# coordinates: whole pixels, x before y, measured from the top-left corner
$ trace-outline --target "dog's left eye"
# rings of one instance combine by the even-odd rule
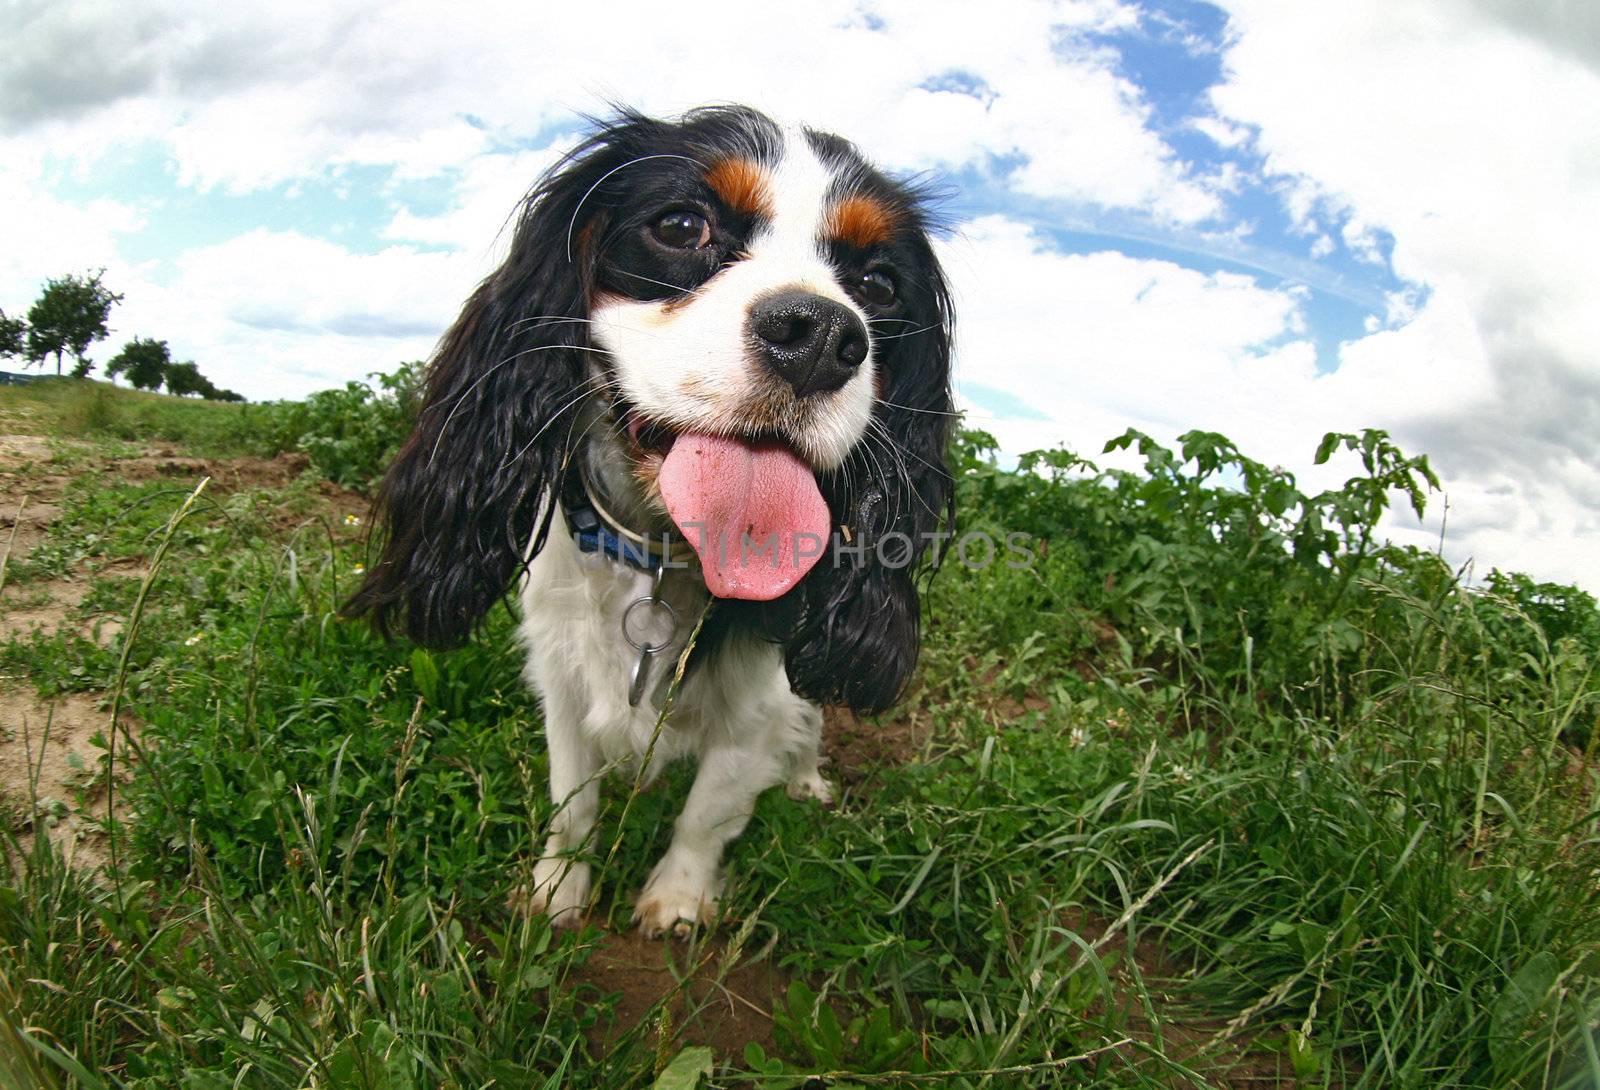
[[[674,210],[659,217],[652,225],[651,231],[656,240],[664,245],[674,249],[693,250],[702,248],[710,242],[711,233],[708,221],[702,214],[689,210]]]
[[[897,297],[897,288],[894,278],[885,270],[874,270],[866,273],[858,281],[857,290],[862,301],[872,306],[887,307],[893,304]]]

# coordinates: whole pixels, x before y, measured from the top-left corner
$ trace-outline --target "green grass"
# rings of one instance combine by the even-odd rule
[[[1303,1087],[1592,1087],[1600,1084],[1600,915],[1594,602],[1581,593],[1502,576],[1489,593],[1469,589],[1434,556],[1372,545],[1373,478],[1403,490],[1406,459],[1367,436],[1364,466],[1343,493],[1307,498],[1270,475],[1218,490],[1206,465],[1237,453],[1204,441],[1136,475],[1106,475],[1060,455],[1044,475],[1000,472],[977,437],[963,447],[967,525],[1022,529],[1051,543],[1032,570],[946,568],[932,584],[921,681],[900,714],[931,728],[926,758],[882,769],[828,812],[770,793],[732,849],[720,939],[674,954],[722,968],[764,956],[793,984],[773,1013],[773,1045],[714,1055],[708,1086],[1084,1087],[1227,1086],[1230,1059]],[[685,1044],[659,1009],[591,1045],[612,1004],[584,976],[599,933],[558,934],[503,907],[548,816],[538,710],[522,690],[505,614],[471,647],[443,656],[388,645],[332,615],[362,556],[358,529],[320,515],[306,484],[193,499],[186,492],[99,475],[74,485],[45,543],[8,575],[20,588],[68,570],[91,575],[87,607],[138,614],[129,642],[107,648],[70,634],[0,644],[0,671],[49,693],[111,692],[141,729],[134,763],[120,737],[116,760],[137,816],[116,829],[120,874],[98,886],[37,844],[0,870],[0,1085],[170,1087],[648,1087]],[[632,896],[665,843],[688,773],[633,800],[613,781],[602,820],[600,925],[625,930]],[[148,580],[129,579],[118,555],[161,561]]]
[[[268,434],[269,406],[206,401],[142,392],[94,380],[50,379],[24,385],[0,388],[0,421],[8,432],[111,441],[181,443],[189,453],[201,456],[277,453],[273,437]]]
[[[420,391],[421,365],[412,362],[387,375],[370,376],[375,383],[349,382],[343,388],[316,392],[304,400],[261,403],[230,403],[147,393],[88,379],[56,379],[0,388],[0,424],[10,433],[72,437],[114,447],[118,442],[179,444],[189,454],[204,457],[239,455],[273,456],[285,451],[301,450],[320,474],[344,486],[360,487],[378,477],[404,437]]]

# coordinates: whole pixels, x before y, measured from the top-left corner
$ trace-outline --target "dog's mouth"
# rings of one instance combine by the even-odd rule
[[[663,458],[669,453],[680,432],[663,423],[646,418],[637,411],[627,410],[624,415],[625,423],[624,429],[630,440],[641,453],[648,455],[653,454]]]
[[[667,513],[699,556],[707,587],[717,597],[766,601],[782,596],[801,580],[824,554],[831,532],[831,515],[809,464],[775,436],[738,436],[677,429],[630,409],[623,416],[625,431],[642,458],[660,459],[655,481]]]

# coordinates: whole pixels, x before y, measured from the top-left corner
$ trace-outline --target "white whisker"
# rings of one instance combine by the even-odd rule
[[[547,325],[552,326],[562,324],[595,324],[593,320],[588,318],[557,315],[532,315],[517,320],[507,325],[507,333],[536,322],[541,324],[540,328]]]
[[[884,399],[875,397],[873,401],[887,407],[920,413],[958,418],[964,415],[962,412],[920,408],[891,402]]]
[[[439,434],[429,456],[428,465],[432,466],[440,445],[449,428],[451,422],[463,403],[481,384],[502,367],[524,356],[536,352],[563,349],[603,352],[602,350],[569,345],[544,345],[520,351],[504,358],[488,369],[473,382],[456,400],[440,429]]]
[[[543,423],[526,444],[513,456],[502,463],[502,468],[519,460],[563,414],[586,398],[600,391],[582,387],[577,394],[553,413],[549,419]]]
[[[881,421],[874,418],[871,423],[877,425],[882,436],[897,450],[914,459],[924,466],[934,471],[948,480],[955,479],[945,467],[929,462],[894,440],[892,435]]]
[[[939,328],[939,323],[934,323],[911,330],[892,334],[874,334],[874,340],[880,340],[899,339],[919,334],[934,329]]]
[[[692,288],[687,288],[656,279],[628,270],[617,270],[624,275],[689,295],[699,297],[703,292]]]
[[[909,471],[902,454],[906,452],[895,441],[885,425],[873,418],[869,425],[868,435],[876,436],[886,444],[886,448],[898,469],[897,482],[900,486],[896,491],[897,504],[895,514],[898,522],[899,511],[898,500],[901,489],[908,489],[930,515],[937,517],[912,483]]]
[[[638,157],[618,165],[607,172],[589,187],[580,199],[573,212],[566,235],[566,255],[568,263],[572,264],[572,241],[576,223],[583,205],[599,186],[614,174],[626,168],[648,160],[661,159],[678,159],[690,162],[705,169],[703,164],[689,156],[667,153],[661,153]]]

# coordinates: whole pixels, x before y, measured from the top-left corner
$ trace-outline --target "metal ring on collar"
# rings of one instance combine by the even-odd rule
[[[630,603],[622,616],[622,629],[624,637],[633,648],[643,653],[652,654],[662,651],[670,644],[672,635],[676,633],[678,625],[678,615],[673,606],[664,599],[650,596],[642,596]],[[659,644],[655,644],[635,639],[630,627],[630,622],[638,608],[645,605],[658,606],[665,610],[671,625],[671,630],[666,640]]]

